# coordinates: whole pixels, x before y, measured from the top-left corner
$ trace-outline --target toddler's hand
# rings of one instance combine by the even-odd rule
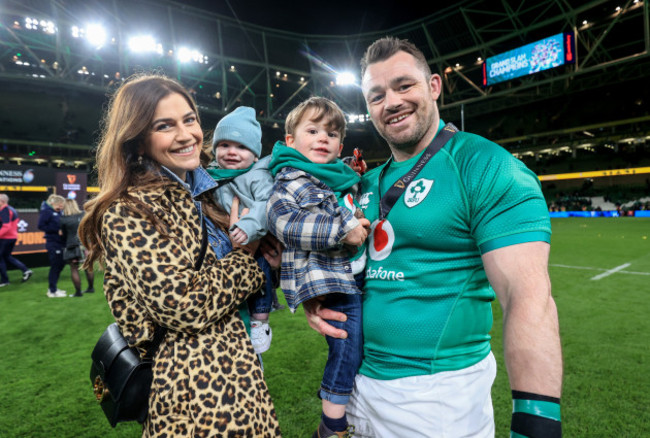
[[[352,167],[359,175],[363,175],[366,171],[367,169],[367,165],[362,156],[362,152],[360,149],[356,148],[353,150],[354,158]]]
[[[243,245],[248,239],[247,233],[238,227],[236,227],[230,232],[231,240],[234,242],[238,244]]]
[[[370,223],[368,219],[363,218],[359,220],[359,225],[348,233],[342,241],[343,243],[354,246],[361,246],[367,238],[370,226]]]
[[[230,216],[230,227],[231,227],[238,222],[240,217],[239,210],[239,197],[234,197],[232,202]],[[246,245],[244,245],[235,241],[231,233],[231,239],[234,248],[241,248],[253,255],[256,251],[259,245],[259,240],[253,241],[255,242],[250,242]],[[241,213],[241,216],[243,216],[249,212],[249,208],[244,208]]]

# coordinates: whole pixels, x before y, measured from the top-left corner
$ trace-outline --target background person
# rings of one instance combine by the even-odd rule
[[[262,133],[261,128],[255,117],[255,110],[250,107],[240,106],[222,118],[216,126],[212,140],[212,154],[214,159],[206,169],[219,185],[214,192],[215,201],[228,212],[231,208],[233,199],[238,197],[241,208],[248,208],[249,212],[230,228],[229,232],[232,239],[239,244],[244,244],[261,239],[268,233],[266,206],[273,184],[273,178],[268,170],[269,156],[259,160],[262,147],[261,141]],[[265,275],[265,281],[263,289],[249,298],[251,340],[256,353],[261,354],[270,348],[272,337],[272,330],[269,324],[269,314],[272,310],[275,286],[271,267],[262,255],[257,254],[256,258]]]
[[[362,355],[361,296],[360,288],[363,284],[363,250],[358,250],[365,240],[370,223],[365,219],[357,217],[358,204],[353,203],[360,177],[339,159],[345,135],[345,115],[335,103],[322,97],[313,97],[300,104],[289,113],[285,122],[286,145],[276,144],[269,167],[276,180],[267,206],[269,229],[286,247],[282,254],[281,278],[280,284],[292,313],[301,302],[308,302],[316,297],[324,297],[327,308],[339,310],[347,315],[347,322],[337,325],[349,334],[345,340],[327,337],[329,350],[319,394],[322,401],[321,422],[312,437],[324,438],[349,436],[350,431],[345,412]]]
[[[21,270],[22,274],[22,282],[26,281],[32,276],[33,272],[24,264],[12,256],[12,252],[17,240],[18,234],[17,227],[18,229],[19,216],[15,209],[9,205],[9,198],[6,194],[2,193],[0,197],[0,288],[9,285],[9,279],[7,271],[8,266],[11,265]]]
[[[387,163],[369,172],[362,179],[364,215],[373,223],[370,235],[363,304],[364,356],[347,412],[357,436],[398,436],[421,437],[454,436],[491,437],[495,433],[490,391],[497,368],[490,348],[491,302],[497,296],[503,311],[505,361],[513,396],[512,437],[561,437],[560,406],[562,363],[557,311],[551,292],[547,267],[550,244],[550,221],[537,177],[502,147],[478,136],[458,131],[436,154],[426,162],[385,217],[380,216],[381,197],[425,155],[425,149],[444,128],[436,104],[442,88],[440,75],[432,74],[423,54],[410,42],[388,37],[371,44],[362,61],[362,91],[375,128],[387,142],[393,155]],[[332,336],[345,336],[323,319],[344,319],[345,315],[335,314],[315,302],[305,311],[313,328]]]
[[[71,277],[75,290],[73,297],[82,297],[84,293],[90,293],[94,292],[94,272],[90,269],[85,269],[85,274],[88,285],[87,289],[82,292],[79,271],[79,264],[84,261],[85,255],[78,234],[78,226],[85,213],[79,207],[77,201],[73,199],[66,199],[64,203],[63,215],[60,220],[62,233],[65,243],[65,247],[63,255],[64,262],[70,264]]]
[[[39,214],[38,225],[38,229],[44,232],[44,236],[46,241],[46,247],[50,267],[48,275],[48,287],[47,296],[53,298],[68,297],[65,290],[58,289],[58,281],[64,266],[63,254],[65,242],[61,234],[60,223],[61,213],[63,209],[65,198],[58,195],[52,194],[42,204]]]
[[[276,437],[281,436],[273,405],[261,369],[237,307],[262,286],[263,274],[251,254],[257,247],[231,244],[227,234],[229,216],[215,204],[209,194],[217,185],[199,164],[203,137],[195,103],[184,88],[171,79],[156,74],[131,77],[118,90],[111,101],[97,153],[97,168],[100,193],[85,205],[87,213],[80,225],[80,239],[89,252],[85,265],[89,269],[96,260],[105,264],[104,290],[113,315],[127,341],[144,355],[158,327],[166,329],[163,340],[155,353],[148,416],[143,426],[143,436],[205,437],[228,436]],[[194,268],[206,232],[210,237],[201,269]],[[239,219],[235,202],[233,220]]]

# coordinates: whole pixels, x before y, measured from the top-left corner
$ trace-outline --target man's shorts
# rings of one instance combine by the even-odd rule
[[[379,380],[360,375],[356,376],[354,389],[346,411],[349,423],[355,426],[355,438],[403,438],[466,437],[481,438],[494,437],[494,418],[491,397],[491,388],[496,375],[496,362],[491,352],[487,357],[475,365],[461,370],[442,372],[430,375],[416,376],[390,380]]]

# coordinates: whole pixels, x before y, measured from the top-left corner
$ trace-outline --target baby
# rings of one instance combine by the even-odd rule
[[[268,170],[269,156],[260,160],[262,132],[253,108],[241,106],[222,118],[216,126],[212,141],[213,160],[206,169],[219,185],[214,194],[215,201],[229,212],[234,197],[239,198],[241,208],[248,208],[249,212],[229,229],[232,240],[242,245],[259,239],[267,234],[267,223],[266,204],[272,190],[273,178]],[[266,277],[265,286],[263,290],[249,298],[248,302],[251,315],[251,340],[256,353],[261,354],[269,349],[272,337],[272,332],[267,319],[272,307],[274,292],[271,267],[261,255],[257,260]]]

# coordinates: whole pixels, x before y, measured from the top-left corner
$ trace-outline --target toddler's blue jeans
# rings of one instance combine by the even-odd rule
[[[323,307],[347,314],[347,320],[343,322],[328,320],[327,322],[337,328],[345,330],[349,336],[345,339],[326,337],[329,348],[329,352],[319,393],[320,398],[336,404],[347,404],[353,388],[355,377],[360,366],[363,354],[362,311],[362,294],[354,294],[332,293],[325,296]]]

